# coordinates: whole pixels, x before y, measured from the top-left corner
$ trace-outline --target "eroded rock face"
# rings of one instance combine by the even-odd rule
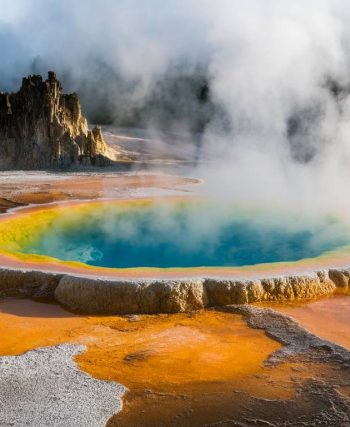
[[[60,281],[54,292],[55,299],[67,307],[73,308],[96,314],[121,314],[140,313],[145,314],[185,312],[204,308],[208,303],[203,279],[149,281],[145,280],[133,281],[107,280],[83,277],[77,277],[66,275]]]
[[[288,301],[308,299],[332,294],[338,288],[350,288],[350,269],[336,269],[257,279],[229,279],[217,278],[167,279],[151,280],[147,279],[131,280],[77,276],[69,274],[0,268],[0,297],[9,296],[46,297],[53,298],[70,309],[77,311],[94,314],[127,314],[136,313],[145,314],[186,312],[202,309],[206,307],[216,307],[234,304],[245,304],[268,301]]]
[[[328,270],[289,276],[252,280],[246,279],[238,280],[212,279],[208,278],[148,281],[148,280],[129,281],[101,279],[65,275],[59,282],[55,290],[55,298],[62,304],[74,310],[98,314],[156,313],[169,313],[184,312],[201,309],[212,306],[223,306],[233,304],[244,304],[267,301],[287,301],[307,299],[330,294],[336,290],[337,286],[329,277]]]
[[[63,94],[61,84],[57,79],[55,73],[50,71],[47,80],[38,75],[29,76],[23,79],[21,89],[16,93],[6,93],[0,92],[0,168],[5,169],[13,168],[34,169],[66,167],[73,164],[92,165],[103,165],[110,164],[113,159],[113,155],[104,140],[100,128],[88,129],[87,121],[82,113],[78,94]]]

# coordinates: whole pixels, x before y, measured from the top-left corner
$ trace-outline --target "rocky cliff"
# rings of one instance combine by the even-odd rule
[[[350,286],[350,269],[329,269],[313,272],[257,279],[223,279],[219,278],[167,279],[153,280],[147,279],[129,280],[80,276],[76,276],[69,274],[19,269],[9,269],[2,267],[0,271],[0,298],[12,296],[25,296],[33,298],[44,297],[54,298],[63,305],[75,311],[93,314],[102,314],[106,315],[138,313],[145,314],[187,312],[204,308],[272,301],[284,301],[305,300],[317,297],[330,295],[338,290],[349,292]]]
[[[0,169],[16,168],[33,169],[67,167],[71,165],[92,165],[101,166],[110,164],[115,159],[113,152],[104,141],[101,129],[96,127],[89,131],[86,119],[81,112],[80,102],[77,94],[63,94],[61,85],[54,72],[49,72],[47,81],[38,75],[29,76],[23,79],[21,89],[16,93],[6,93],[0,92]]]

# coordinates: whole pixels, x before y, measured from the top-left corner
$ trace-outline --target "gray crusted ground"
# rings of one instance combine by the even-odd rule
[[[24,426],[41,427],[47,426],[58,427],[90,427],[105,426],[111,416],[121,410],[122,405],[121,398],[126,390],[122,385],[114,382],[96,380],[78,369],[73,361],[74,356],[85,350],[85,346],[69,344],[37,349],[18,356],[8,356],[0,358],[0,426],[11,426],[20,427]]]
[[[247,395],[244,408],[236,412],[236,416],[215,424],[215,426],[238,426],[242,427],[255,426],[282,427],[316,427],[320,426],[331,427],[350,427],[350,352],[342,347],[317,337],[302,327],[290,317],[272,310],[246,305],[241,306],[228,306],[221,309],[223,311],[242,314],[250,327],[264,330],[267,335],[283,344],[282,349],[272,354],[266,362],[267,366],[273,367],[284,362],[299,362],[305,371],[309,370],[308,375],[299,376],[298,371],[294,372],[293,380],[296,390],[296,396],[293,400],[261,399]]]
[[[272,354],[266,362],[266,365],[273,365],[281,362],[287,359],[299,357],[304,361],[341,363],[340,364],[350,370],[350,352],[346,349],[329,341],[317,337],[301,326],[291,317],[281,313],[277,312],[272,309],[261,308],[248,305],[240,306],[229,306],[220,310],[241,314],[245,316],[248,326],[257,329],[261,329],[265,331],[267,335],[283,344],[282,349]]]

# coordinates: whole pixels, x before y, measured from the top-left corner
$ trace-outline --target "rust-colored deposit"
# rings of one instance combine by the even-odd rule
[[[147,189],[170,190],[181,189],[198,183],[198,180],[190,178],[161,174],[110,174],[102,174],[88,175],[84,174],[43,176],[34,177],[28,176],[28,179],[16,182],[16,179],[11,177],[4,182],[0,182],[0,212],[17,206],[31,204],[42,204],[55,202],[59,201],[96,199],[105,197],[114,198],[129,196],[131,191],[140,190],[147,191]]]
[[[177,414],[186,412],[188,421],[194,416],[198,423],[202,419],[207,421],[221,419],[227,411],[232,411],[232,398],[237,390],[249,391],[262,396],[281,396],[281,387],[266,389],[265,382],[256,378],[264,373],[263,362],[273,352],[280,348],[280,344],[266,337],[262,331],[250,329],[239,315],[207,311],[190,314],[120,317],[97,317],[79,316],[68,312],[56,305],[22,299],[5,299],[0,301],[0,355],[15,355],[37,347],[54,345],[65,342],[84,343],[88,350],[77,358],[80,368],[97,378],[117,381],[128,387],[130,391],[126,397],[125,410],[110,421],[111,425],[137,425],[137,415],[144,414],[144,425],[152,425],[159,416],[168,421]],[[292,396],[292,391],[284,390],[284,397]]]

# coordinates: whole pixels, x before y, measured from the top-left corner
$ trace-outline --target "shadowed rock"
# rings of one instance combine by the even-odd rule
[[[61,84],[57,79],[55,73],[50,71],[47,80],[43,80],[39,74],[23,78],[21,89],[16,93],[0,93],[0,169],[14,168],[35,169],[65,167],[72,165],[109,165],[115,158],[115,153],[108,147],[103,138],[100,128],[88,129],[87,121],[82,113],[78,94],[63,94]]]
[[[47,297],[52,298],[54,294],[55,290],[63,276],[62,274],[57,274],[38,271],[22,270],[13,270],[4,268],[0,268],[0,297],[14,296],[17,297]]]

